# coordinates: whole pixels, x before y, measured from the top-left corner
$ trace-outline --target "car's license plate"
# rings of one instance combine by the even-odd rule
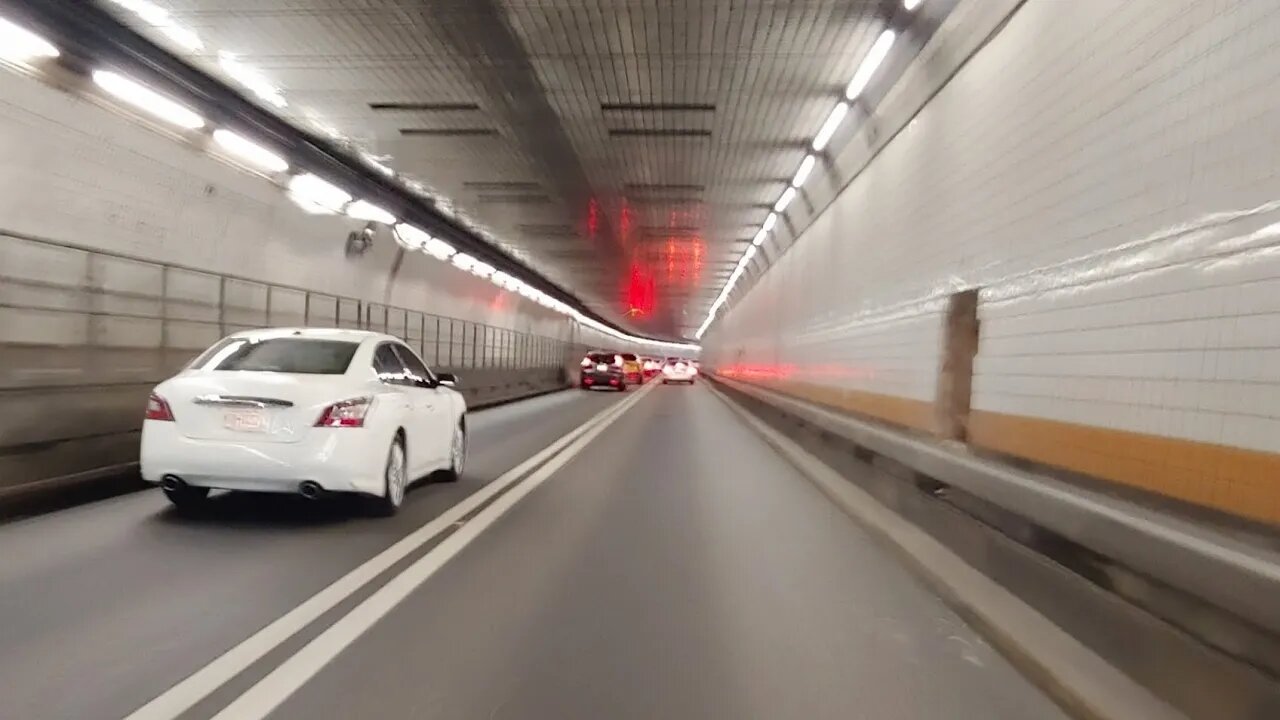
[[[599,364],[596,369],[600,372],[606,372],[608,369],[608,365],[604,364]]]
[[[238,432],[254,432],[259,433],[267,431],[268,425],[265,413],[254,410],[229,411],[224,414],[224,425],[227,429]]]

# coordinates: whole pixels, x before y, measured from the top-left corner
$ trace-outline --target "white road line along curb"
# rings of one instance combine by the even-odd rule
[[[594,425],[563,452],[558,454],[509,492],[503,495],[398,575],[393,578],[216,715],[212,720],[256,720],[267,716],[375,624],[522,499],[569,462],[596,437],[653,388],[651,383],[620,404],[620,411]]]
[[[855,520],[893,546],[940,595],[975,618],[992,642],[1027,665],[1037,676],[1052,683],[1055,696],[1081,716],[1095,720],[1185,720],[1185,716],[1166,704],[993,580],[982,574],[924,531],[886,507],[789,438],[754,415],[716,387],[711,390],[756,433]]]
[[[626,399],[605,409],[523,462],[351,571],[211,662],[124,718],[124,720],[172,720],[203,700],[231,679],[361,589],[379,575],[444,532],[452,529],[470,514],[541,465],[549,462],[573,442],[597,427],[606,426],[635,404],[650,385]]]

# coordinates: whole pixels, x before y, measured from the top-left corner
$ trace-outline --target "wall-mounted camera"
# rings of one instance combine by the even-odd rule
[[[373,245],[377,227],[376,223],[369,222],[363,229],[349,233],[346,240],[345,253],[347,257],[358,257],[364,255]]]

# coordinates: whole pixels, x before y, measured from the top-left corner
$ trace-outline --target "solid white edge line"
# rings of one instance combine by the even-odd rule
[[[521,500],[574,458],[594,439],[653,388],[654,384],[647,384],[620,405],[621,411],[596,424],[564,451],[550,460],[517,486],[485,508],[472,519],[359,604],[213,717],[212,720],[255,720],[266,717],[462,550]]]
[[[1184,716],[1001,585],[972,566],[925,531],[880,502],[790,438],[769,425],[714,386],[709,388],[751,429],[856,522],[880,538],[944,600],[969,614],[964,619],[1015,662],[1010,662],[1027,680],[1089,720],[1186,720]]]
[[[425,544],[525,475],[533,468],[549,459],[596,425],[610,422],[636,401],[637,393],[630,398],[604,409],[542,450],[459,502],[435,518],[368,560],[220,656],[128,715],[123,720],[173,720],[207,697],[235,676],[359,590],[380,574]]]

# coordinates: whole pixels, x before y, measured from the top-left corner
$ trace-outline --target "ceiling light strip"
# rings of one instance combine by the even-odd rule
[[[712,323],[747,266],[754,257],[768,235],[776,225],[779,213],[784,212],[794,199],[814,169],[817,159],[814,154],[807,154],[789,185],[775,203],[772,210],[740,258],[736,267],[708,312],[707,316],[695,334],[695,339],[700,340]],[[812,150],[816,153],[824,150],[848,114],[850,102],[861,96],[892,48],[897,36],[893,30],[886,29],[877,38],[860,64],[845,91],[845,99],[837,103],[826,119],[811,143]],[[919,6],[924,0],[903,0],[903,5],[908,12]]]
[[[345,190],[309,172],[291,176],[286,188],[290,198],[307,212],[329,214],[344,213],[350,217],[389,225],[398,244],[407,250],[419,251],[458,267],[609,336],[632,343],[689,351],[701,350],[696,343],[663,341],[632,335],[597,320],[481,260],[459,252],[447,242],[411,224],[399,222],[392,213],[365,200],[356,200]],[[94,82],[105,91],[127,103],[187,130],[205,127],[205,119],[191,109],[123,75],[109,70],[93,71]],[[229,155],[267,172],[285,172],[290,168],[287,159],[234,131],[220,128],[212,132],[214,143]],[[0,17],[0,58],[19,60],[59,56],[58,49],[44,39]],[[111,0],[156,27],[190,51],[204,48],[196,33],[180,27],[170,19],[166,10],[144,0]],[[219,53],[219,63],[229,77],[278,109],[288,106],[281,91],[230,52]],[[384,175],[395,178],[395,171],[370,154],[361,151],[361,159]],[[420,184],[403,181],[419,193],[426,192]],[[337,131],[325,126],[326,133],[337,136]],[[742,275],[740,267],[732,279]],[[728,293],[721,293],[720,304]]]

